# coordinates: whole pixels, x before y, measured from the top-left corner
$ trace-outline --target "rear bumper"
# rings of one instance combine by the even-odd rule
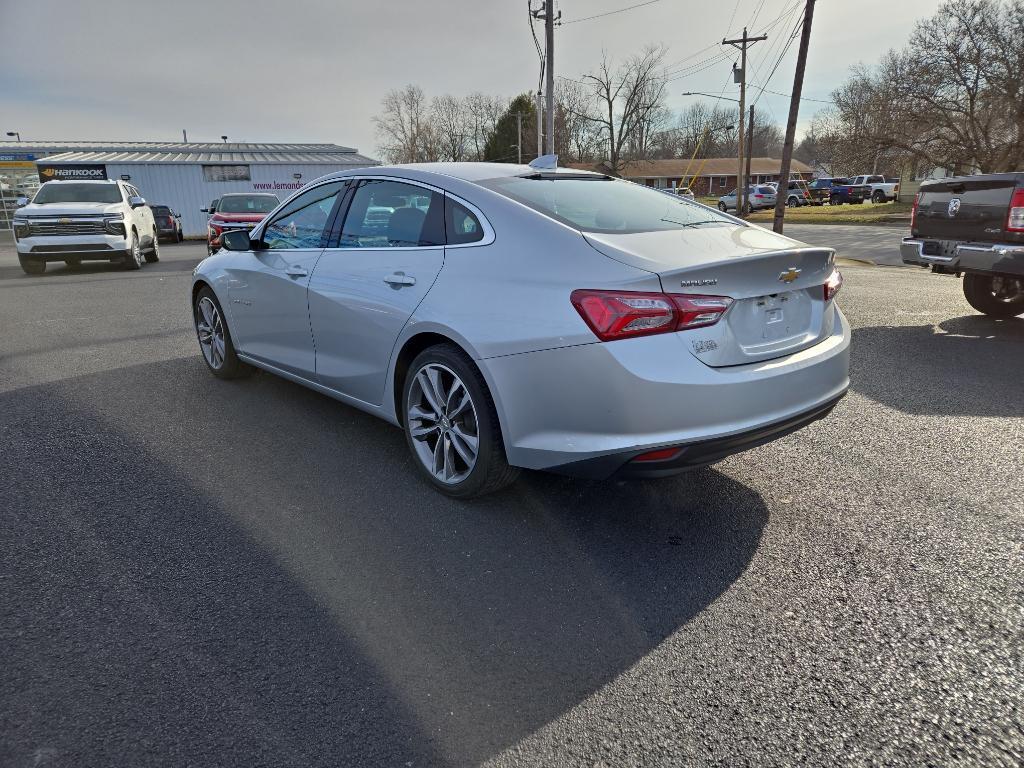
[[[1011,244],[944,241],[935,239],[907,237],[902,240],[901,247],[901,257],[903,262],[911,265],[940,267],[945,271],[994,273],[1018,275],[1024,275],[1024,244]]]
[[[595,343],[478,360],[496,402],[509,462],[516,466],[606,478],[639,454],[670,447],[687,448],[671,459],[680,463],[646,467],[649,473],[667,474],[710,462],[785,434],[788,425],[800,423],[808,413],[825,413],[848,389],[850,327],[836,306],[832,334],[812,347],[783,357],[752,364],[716,368],[705,365],[690,352],[685,334],[664,334],[606,343]]]
[[[779,421],[737,434],[688,444],[681,447],[674,457],[659,461],[632,462],[644,452],[634,451],[591,459],[550,468],[549,471],[574,477],[602,479],[614,476],[621,479],[636,479],[665,477],[715,463],[731,455],[763,445],[792,433],[828,416],[845,393],[819,406]]]

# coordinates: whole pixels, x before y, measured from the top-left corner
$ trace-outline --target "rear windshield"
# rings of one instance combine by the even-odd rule
[[[770,187],[766,186],[762,186],[757,188],[756,192],[763,194],[775,194],[777,189]]]
[[[479,182],[484,186],[580,231],[601,232],[637,232],[680,229],[700,223],[714,223],[733,224],[731,220],[713,210],[678,196],[674,197],[634,183],[602,177],[503,177]]]
[[[170,216],[170,209],[166,206],[150,206],[152,211],[156,215]]]
[[[223,213],[268,213],[274,210],[280,202],[275,195],[231,195],[220,198],[216,211]]]
[[[34,204],[64,203],[117,203],[122,202],[121,192],[117,184],[85,183],[44,183],[38,191],[33,201]]]

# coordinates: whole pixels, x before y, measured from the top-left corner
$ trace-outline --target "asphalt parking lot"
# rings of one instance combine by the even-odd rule
[[[766,446],[676,479],[628,483],[583,482],[529,472],[510,490],[470,504],[437,496],[417,479],[400,431],[339,403],[269,375],[222,383],[205,371],[190,324],[186,290],[203,246],[164,246],[161,262],[131,273],[105,264],[24,276],[9,245],[0,245],[0,644],[0,766],[152,765],[574,765],[1020,765],[1024,759],[1024,500],[1024,319],[995,322],[972,312],[955,280],[912,269],[850,264],[840,301],[854,328],[850,393],[827,420]],[[818,225],[788,232],[822,244],[845,237],[877,260],[889,258],[871,238],[900,238],[900,229],[866,229],[862,238]]]

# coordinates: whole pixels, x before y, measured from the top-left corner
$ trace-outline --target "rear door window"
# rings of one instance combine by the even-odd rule
[[[445,242],[444,211],[444,196],[426,188],[404,182],[381,179],[371,179],[362,181],[354,194],[343,224],[339,246],[343,248],[373,248],[442,246]]]

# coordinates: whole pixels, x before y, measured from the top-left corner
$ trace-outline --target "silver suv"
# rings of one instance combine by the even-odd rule
[[[30,204],[16,211],[13,227],[19,260],[23,270],[29,274],[41,274],[45,271],[47,262],[62,261],[69,267],[77,267],[83,260],[98,260],[122,263],[129,269],[139,269],[144,261],[155,262],[159,260],[158,232],[152,212],[136,188],[126,181],[49,181],[40,187]]]

